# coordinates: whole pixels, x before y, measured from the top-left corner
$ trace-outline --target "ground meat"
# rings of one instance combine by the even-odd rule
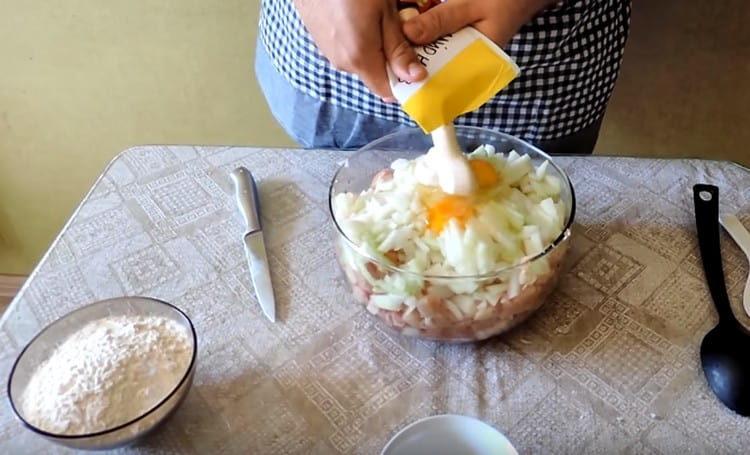
[[[562,271],[563,261],[569,245],[562,244],[547,256],[549,268],[546,274],[539,276],[532,282],[522,286],[520,292],[514,297],[503,296],[497,301],[493,302],[479,298],[473,299],[476,310],[472,317],[465,317],[451,300],[455,296],[446,286],[425,282],[425,286],[415,298],[416,304],[415,308],[405,305],[397,311],[390,311],[379,308],[371,302],[372,288],[359,273],[344,266],[345,274],[357,301],[367,306],[368,310],[377,316],[388,325],[406,335],[442,341],[459,342],[483,340],[509,330],[524,321],[540,307],[553,290]],[[366,267],[369,273],[381,277],[385,274],[374,263],[368,263]],[[486,285],[498,284],[498,280],[489,280]]]

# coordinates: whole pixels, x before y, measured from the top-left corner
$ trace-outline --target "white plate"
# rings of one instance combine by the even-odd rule
[[[438,415],[419,420],[404,428],[392,438],[384,448],[380,455],[452,455],[456,454],[469,455],[517,455],[517,451],[503,434],[484,422],[470,417],[458,415]]]

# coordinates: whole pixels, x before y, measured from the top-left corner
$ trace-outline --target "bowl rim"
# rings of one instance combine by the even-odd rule
[[[415,420],[403,427],[393,435],[381,450],[380,455],[388,455],[388,451],[394,447],[398,440],[419,427],[428,425],[433,422],[444,420],[460,420],[467,421],[476,426],[489,428],[497,436],[499,440],[505,443],[512,451],[509,455],[518,455],[517,449],[506,435],[493,425],[486,421],[482,420],[475,416],[459,414],[439,414],[431,415]]]
[[[480,127],[466,126],[455,126],[457,133],[464,131],[473,131],[477,133],[490,133],[514,141],[520,142],[546,159],[564,179],[568,186],[571,198],[570,214],[565,225],[558,236],[539,253],[525,258],[521,262],[482,274],[466,275],[439,275],[420,273],[394,266],[374,257],[363,250],[363,248],[346,235],[336,218],[333,207],[334,194],[333,193],[334,185],[341,171],[348,166],[349,157],[340,164],[333,177],[329,186],[328,203],[329,214],[338,232],[346,242],[356,253],[389,272],[403,274],[421,278],[427,280],[446,281],[457,280],[483,280],[495,278],[499,275],[525,266],[549,254],[570,237],[576,214],[576,197],[574,188],[569,176],[555,161],[551,156],[534,145],[522,139],[502,132]],[[388,134],[358,149],[352,156],[362,153],[367,149],[371,149],[381,142],[406,133],[421,132],[419,128],[407,127]]]
[[[150,297],[132,296],[121,296],[97,301],[83,306],[63,315],[47,325],[30,340],[16,357],[10,372],[6,390],[9,403],[14,414],[26,428],[36,433],[49,438],[69,440],[78,440],[101,436],[119,431],[149,416],[173,397],[188,380],[196,362],[198,347],[198,340],[194,325],[186,313],[176,306],[160,299]],[[34,343],[48,330],[68,317],[96,306],[110,304],[116,301],[132,299],[144,300],[170,307],[187,321],[192,336],[193,346],[191,358],[184,375],[177,384],[166,396],[145,412],[137,417],[114,427],[90,433],[70,435],[53,433],[37,427],[26,420],[17,408],[11,392],[11,388],[17,366],[19,362],[30,346]]]

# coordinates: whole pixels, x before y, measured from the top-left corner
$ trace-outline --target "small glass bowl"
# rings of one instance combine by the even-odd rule
[[[96,302],[71,312],[46,327],[29,342],[17,358],[11,371],[8,383],[8,395],[11,407],[16,416],[26,428],[57,444],[76,449],[91,450],[108,450],[133,444],[165,421],[180,405],[191,387],[195,369],[197,353],[197,336],[192,323],[186,314],[176,307],[168,303],[154,299],[138,297],[123,297]],[[41,429],[28,422],[24,415],[20,401],[23,393],[31,377],[41,363],[45,361],[62,342],[89,322],[110,316],[160,316],[177,322],[189,333],[192,345],[192,353],[190,362],[184,374],[172,391],[153,407],[134,419],[112,428],[88,434],[74,435],[64,435],[51,433]]]
[[[428,150],[432,145],[431,138],[418,129],[403,129],[368,144],[347,160],[336,172],[329,189],[329,208],[335,231],[334,246],[337,258],[356,300],[388,325],[406,335],[427,339],[451,342],[466,342],[482,340],[505,332],[518,325],[538,309],[556,286],[571,240],[571,230],[575,214],[575,197],[572,185],[567,175],[548,155],[529,143],[509,135],[481,128],[457,127],[456,131],[462,150],[471,151],[484,144],[494,145],[497,153],[508,153],[514,149],[519,155],[528,154],[535,166],[549,160],[547,174],[557,177],[561,184],[561,198],[566,208],[564,227],[557,238],[541,253],[513,266],[482,275],[464,276],[439,276],[420,274],[394,266],[368,254],[343,232],[333,210],[333,199],[340,193],[359,193],[370,187],[376,175],[397,159],[414,159]],[[404,304],[397,310],[387,310],[372,304],[373,288],[364,277],[364,270],[375,278],[391,275],[389,279],[404,280],[414,284],[411,288],[418,289],[413,295],[403,296]]]

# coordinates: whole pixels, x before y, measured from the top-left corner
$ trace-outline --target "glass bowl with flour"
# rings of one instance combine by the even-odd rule
[[[179,406],[192,384],[197,350],[197,338],[191,321],[181,310],[165,302],[141,297],[124,297],[97,302],[72,312],[43,329],[21,352],[12,369],[8,384],[8,395],[12,409],[23,424],[32,431],[56,443],[78,449],[111,449],[131,444],[159,425]]]

